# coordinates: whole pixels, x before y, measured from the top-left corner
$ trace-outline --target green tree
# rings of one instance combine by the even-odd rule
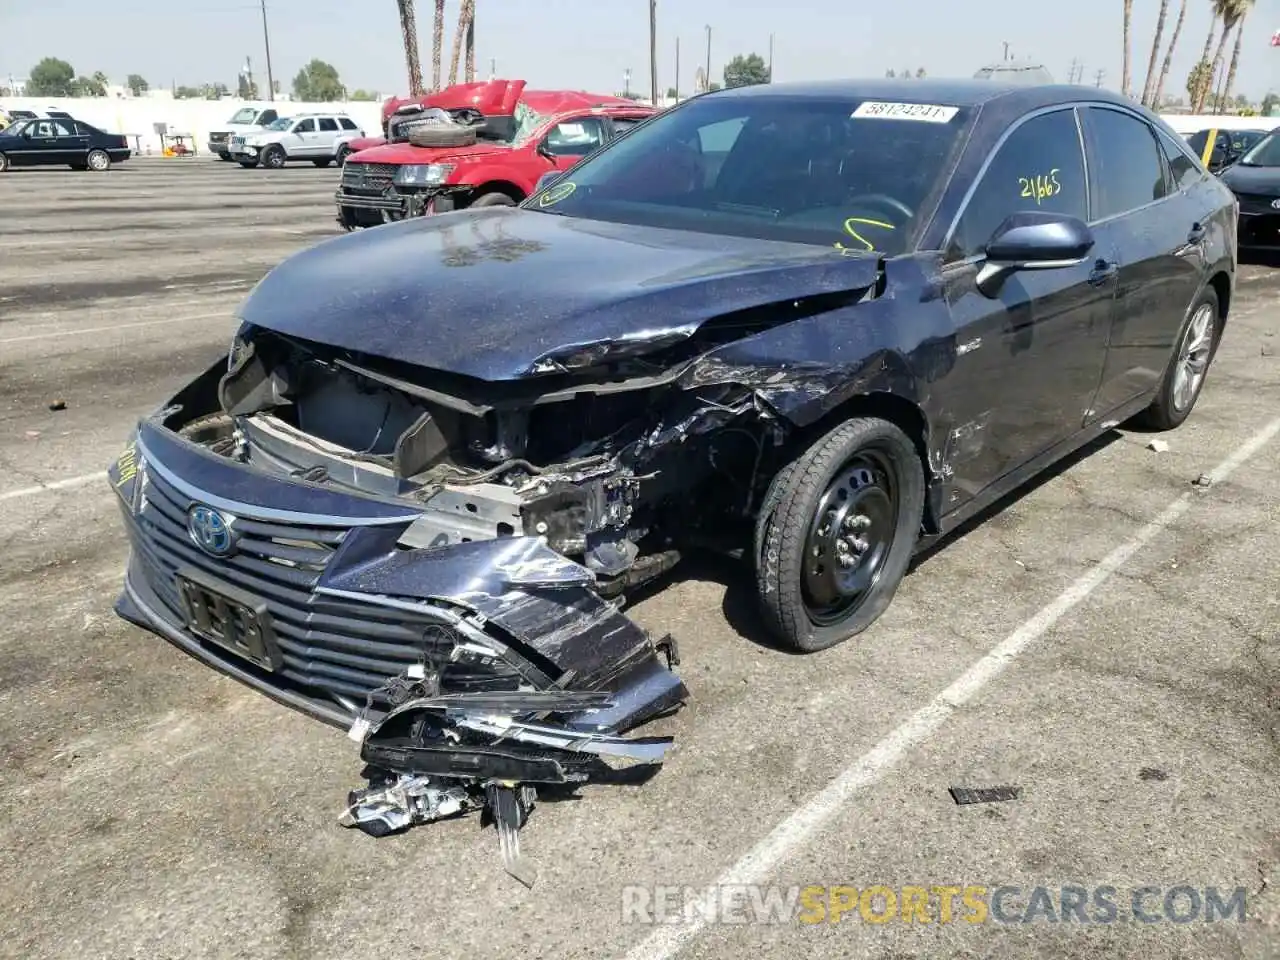
[[[1271,116],[1273,112],[1280,104],[1280,96],[1273,92],[1268,92],[1261,102],[1260,112],[1262,116]]]
[[[126,85],[131,92],[135,97],[139,97],[149,90],[149,84],[143,77],[137,74],[131,74],[127,76]]]
[[[1207,57],[1199,61],[1190,72],[1185,87],[1189,95],[1193,110],[1197,109],[1196,105],[1202,102],[1202,96],[1207,96],[1212,77],[1212,63]]]
[[[174,97],[177,99],[200,99],[204,97],[204,89],[182,85],[177,87],[174,91]]]
[[[91,77],[81,76],[74,81],[72,95],[84,97],[105,97],[107,93],[105,76],[100,72]]]
[[[744,56],[740,54],[733,57],[724,68],[724,87],[730,88],[769,83],[770,79],[769,70],[760,54],[752,53]]]
[[[26,89],[29,96],[42,97],[65,97],[74,95],[76,81],[74,69],[68,62],[55,58],[47,57],[31,68]]]
[[[293,80],[292,89],[295,99],[307,102],[331,102],[343,99],[345,91],[335,67],[318,59],[314,59],[300,70]]]
[[[926,73],[925,68],[921,67],[916,69],[915,76],[916,79],[923,79],[926,77]]]
[[[714,92],[723,89],[722,85],[717,82],[711,82],[708,88],[708,92]]]
[[[241,99],[248,100],[255,100],[259,98],[257,82],[251,80],[243,74],[239,74],[237,81],[237,94]]]
[[[355,102],[372,102],[377,100],[377,94],[360,88],[350,94],[350,99]]]
[[[896,71],[891,68],[885,71],[885,78],[896,78]]]
[[[668,87],[665,95],[668,98],[674,98],[678,95],[675,87]]]

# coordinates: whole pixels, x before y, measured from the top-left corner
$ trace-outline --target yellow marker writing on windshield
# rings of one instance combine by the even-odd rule
[[[866,218],[850,217],[843,224],[844,231],[863,245],[865,251],[874,251],[876,246],[859,234],[854,225],[866,225],[891,230],[895,229],[893,224],[883,221]],[[850,248],[845,247],[842,242],[835,242],[834,247],[843,252],[850,251]]]
[[[541,207],[546,207],[559,202],[571,195],[576,189],[576,184],[572,182],[567,182],[552,185],[539,199],[537,204]]]

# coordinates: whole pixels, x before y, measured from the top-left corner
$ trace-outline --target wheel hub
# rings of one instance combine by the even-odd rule
[[[849,465],[832,480],[821,497],[807,533],[803,584],[810,615],[817,623],[832,622],[843,618],[875,584],[892,543],[897,520],[896,506],[890,472],[883,465],[867,459]]]
[[[1172,395],[1173,404],[1179,411],[1187,409],[1199,391],[1207,369],[1214,339],[1215,325],[1212,307],[1208,304],[1203,304],[1197,309],[1189,325],[1176,363]]]

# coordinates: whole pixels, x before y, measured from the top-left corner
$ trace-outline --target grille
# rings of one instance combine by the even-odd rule
[[[1278,197],[1274,194],[1269,195],[1240,193],[1236,196],[1242,209],[1251,211],[1276,212],[1270,203]]]
[[[343,186],[351,189],[381,193],[392,185],[396,167],[391,164],[348,163],[344,164],[341,182]]]
[[[229,132],[214,132],[209,134],[209,141],[212,143],[226,143],[230,135]]]
[[[179,569],[199,570],[254,594],[266,604],[283,661],[277,675],[303,686],[364,701],[368,693],[412,664],[425,661],[428,667],[442,670],[442,686],[454,690],[515,688],[513,673],[446,664],[456,638],[438,623],[403,612],[313,594],[313,589],[346,533],[343,529],[262,522],[236,516],[237,553],[228,558],[213,558],[195,546],[188,534],[185,515],[193,502],[152,471],[147,474],[144,503],[138,517],[135,544],[149,583],[175,624],[186,623],[175,577]]]

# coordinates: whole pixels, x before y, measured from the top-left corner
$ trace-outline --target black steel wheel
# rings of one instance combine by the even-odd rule
[[[841,643],[869,627],[887,608],[906,570],[919,535],[925,500],[924,476],[920,458],[911,440],[894,424],[875,418],[859,418],[842,423],[812,445],[775,476],[756,522],[756,583],[766,621],[779,640],[800,651],[813,652]]]

